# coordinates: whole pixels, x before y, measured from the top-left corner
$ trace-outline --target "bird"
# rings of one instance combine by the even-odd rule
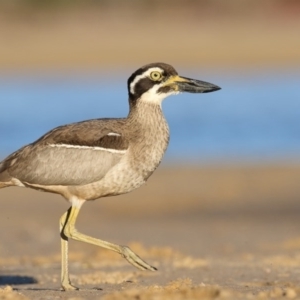
[[[79,289],[70,282],[68,263],[68,241],[71,239],[95,245],[117,252],[131,264],[139,269],[144,270],[156,271],[157,269],[144,261],[127,246],[118,245],[89,236],[77,231],[75,225],[80,209],[85,202],[104,197],[119,195],[130,192],[144,184],[159,165],[167,148],[169,141],[169,127],[162,111],[162,102],[166,97],[183,92],[196,93],[206,93],[221,90],[219,86],[206,82],[179,76],[177,72],[171,65],[164,63],[151,63],[140,68],[131,75],[127,81],[129,105],[129,112],[126,118],[103,118],[87,120],[57,127],[48,132],[34,142],[24,146],[0,162],[0,188],[16,186],[29,188],[62,195],[70,204],[70,208],[61,216],[59,222],[61,245],[61,289],[65,291]]]

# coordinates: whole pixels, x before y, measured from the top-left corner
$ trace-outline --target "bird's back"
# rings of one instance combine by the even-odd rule
[[[35,142],[23,147],[9,156],[0,163],[0,181],[9,185],[13,177],[20,181],[32,184],[53,185],[79,185],[89,183],[98,180],[105,175],[106,171],[118,162],[128,147],[128,141],[123,138],[122,134],[115,131],[122,131],[124,123],[124,119],[97,119],[67,125],[58,127],[48,132]]]

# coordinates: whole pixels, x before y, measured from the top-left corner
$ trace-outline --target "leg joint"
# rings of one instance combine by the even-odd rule
[[[65,235],[66,236],[69,238],[74,238],[77,232],[77,231],[73,224],[66,224],[63,230],[63,232]]]

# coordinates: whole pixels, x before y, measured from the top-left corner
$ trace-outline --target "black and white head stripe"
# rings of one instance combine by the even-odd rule
[[[131,94],[135,94],[135,87],[137,83],[141,80],[145,78],[149,78],[151,73],[156,71],[162,74],[164,73],[164,70],[158,67],[152,67],[154,68],[150,68],[139,75],[136,75],[132,81],[131,81],[129,85],[129,89]]]
[[[137,99],[141,97],[141,95],[148,91],[155,86],[159,85],[170,77],[170,76],[177,75],[177,73],[173,67],[167,64],[163,63],[153,63],[142,67],[139,69],[130,76],[128,80],[128,89],[129,95],[131,99]],[[156,80],[151,79],[150,77],[153,72],[157,72],[162,75]]]

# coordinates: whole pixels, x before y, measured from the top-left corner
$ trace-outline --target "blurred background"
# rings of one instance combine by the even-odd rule
[[[181,75],[210,82],[222,87],[220,91],[203,95],[183,94],[164,100],[163,109],[170,126],[171,136],[170,144],[162,164],[146,185],[129,194],[113,198],[107,198],[84,205],[78,221],[78,227],[82,232],[120,244],[137,241],[146,246],[167,246],[218,263],[248,257],[249,269],[244,266],[234,279],[230,281],[234,273],[227,265],[213,275],[198,271],[194,282],[215,283],[219,285],[248,287],[254,278],[266,278],[265,288],[281,280],[299,283],[300,145],[300,0],[294,0],[168,0],[0,0],[0,160],[22,146],[35,140],[52,128],[64,124],[93,118],[126,116],[128,112],[127,93],[127,78],[140,66],[153,62],[164,62],[173,65]],[[20,256],[21,248],[23,256],[58,254],[59,242],[57,226],[59,218],[70,205],[56,195],[39,193],[30,189],[11,188],[0,190],[1,209],[0,228],[0,257]],[[253,261],[257,262],[262,253],[291,255],[287,251],[295,251],[296,261],[283,260],[280,266],[295,266],[295,277],[271,278],[279,272],[271,272],[276,264],[270,259],[263,274],[254,274]],[[96,248],[75,242],[70,251],[78,250],[91,259]],[[4,259],[0,264],[6,266],[10,263]],[[37,278],[42,270],[37,268]],[[17,268],[24,265],[22,259]],[[83,270],[79,264],[78,273]],[[14,274],[21,274],[18,268]],[[33,274],[31,268],[26,274]]]
[[[0,131],[0,157],[2,158],[23,145],[33,141],[55,126],[92,118],[126,116],[128,110],[126,81],[130,74],[144,64],[160,61],[174,65],[180,74],[215,83],[223,88],[220,92],[204,95],[192,95],[186,94],[171,98],[164,102],[164,110],[171,127],[171,143],[165,158],[168,163],[180,163],[275,162],[297,162],[300,157],[300,86],[299,82],[300,68],[300,1],[273,0],[267,1],[236,0],[224,1],[160,0],[128,1],[82,0],[0,0],[0,98],[1,108]]]

